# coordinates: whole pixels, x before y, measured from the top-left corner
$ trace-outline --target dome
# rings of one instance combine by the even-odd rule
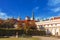
[[[17,20],[21,20],[20,16],[19,18],[18,16]]]
[[[30,17],[28,16],[26,16],[25,20],[30,20]]]

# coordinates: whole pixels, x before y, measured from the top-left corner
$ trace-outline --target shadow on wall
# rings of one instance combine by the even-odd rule
[[[52,35],[52,34],[49,29],[46,29],[46,35]]]
[[[45,29],[45,27],[41,25],[39,27],[40,31],[45,31],[45,35],[51,35],[51,33],[49,29]]]

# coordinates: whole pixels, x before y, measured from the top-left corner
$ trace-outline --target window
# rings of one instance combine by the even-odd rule
[[[47,27],[50,25],[48,24],[46,25],[44,26]]]
[[[53,24],[50,25],[53,26]]]
[[[55,24],[52,25],[55,26]]]
[[[44,25],[47,27],[49,25]]]
[[[60,24],[57,24],[57,26],[60,26]]]
[[[41,25],[40,24],[40,29],[43,30],[45,28]]]
[[[48,26],[51,27],[51,24]]]

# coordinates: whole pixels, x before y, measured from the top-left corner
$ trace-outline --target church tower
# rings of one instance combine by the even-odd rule
[[[34,11],[32,11],[32,16],[31,20],[32,20],[36,19],[34,17]]]

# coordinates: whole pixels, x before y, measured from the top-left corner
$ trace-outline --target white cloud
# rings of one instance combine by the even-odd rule
[[[5,13],[4,12],[0,12],[0,18],[5,19],[10,18],[10,16],[9,16]]]
[[[39,17],[35,17],[36,20],[41,18]]]
[[[54,13],[55,13],[59,14],[60,10],[60,5],[59,7],[60,3],[60,0],[49,0],[48,2],[48,6],[49,6],[51,11]]]
[[[55,11],[55,13],[60,11],[60,7],[55,8],[51,9],[54,13]]]
[[[49,0],[48,3],[49,6],[57,6],[55,5],[60,4],[60,0]]]
[[[43,18],[42,16],[38,17],[40,16],[36,17],[35,16],[35,20],[38,20],[39,18],[39,20]]]
[[[39,7],[35,7],[35,9],[39,9]]]
[[[39,6],[35,6],[37,7],[33,8],[33,11],[37,12],[39,10]]]

